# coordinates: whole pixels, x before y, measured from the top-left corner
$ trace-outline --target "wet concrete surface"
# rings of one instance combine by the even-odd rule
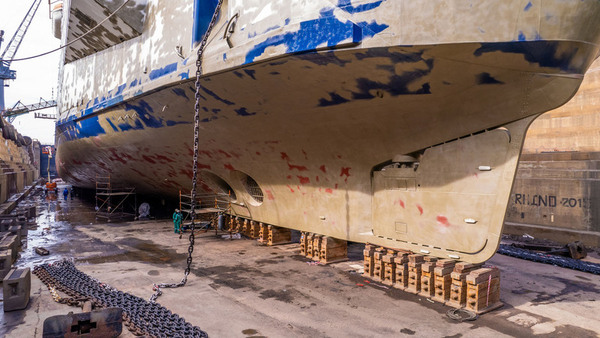
[[[351,261],[326,266],[313,264],[299,254],[298,243],[272,247],[261,246],[255,241],[245,239],[231,240],[213,232],[197,234],[191,273],[187,286],[177,289],[165,289],[158,302],[215,337],[397,337],[407,336],[456,337],[548,336],[595,337],[600,333],[599,276],[497,255],[487,263],[499,267],[502,273],[501,296],[504,306],[471,322],[456,322],[445,316],[450,307],[380,284],[361,277],[362,245],[353,243],[349,248]],[[153,283],[178,282],[183,277],[189,237],[174,235],[171,221],[147,221],[101,224],[95,220],[93,207],[77,199],[52,201],[38,199],[37,226],[32,226],[17,265],[32,267],[37,264],[68,258],[73,259],[80,270],[120,290],[147,299],[151,296]],[[31,300],[26,310],[3,313],[0,336],[15,337],[41,337],[43,320],[48,317],[82,310],[53,302],[47,289],[36,277],[32,276]],[[50,256],[38,256],[34,251],[35,246],[42,246],[50,250]],[[124,331],[123,337],[133,337],[131,333]]]

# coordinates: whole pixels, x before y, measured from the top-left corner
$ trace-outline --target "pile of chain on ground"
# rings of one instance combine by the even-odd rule
[[[78,270],[70,260],[64,260],[55,263],[36,266],[33,272],[50,290],[55,300],[60,303],[78,306],[89,299],[96,308],[118,307],[123,309],[123,323],[131,332],[137,335],[146,335],[154,337],[208,337],[207,333],[187,322],[181,317],[160,305],[117,290],[93,278]],[[56,289],[70,296],[72,298],[62,298],[57,294]]]
[[[600,264],[578,260],[576,259],[531,251],[526,249],[517,248],[509,245],[501,244],[498,250],[498,253],[510,256],[533,261],[536,262],[550,264],[558,266],[600,275]]]

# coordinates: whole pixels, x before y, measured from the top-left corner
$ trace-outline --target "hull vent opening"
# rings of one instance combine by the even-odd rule
[[[200,179],[204,182],[217,194],[229,199],[229,200],[233,201],[237,200],[236,194],[231,186],[227,182],[217,175],[207,171],[202,171],[200,177]]]
[[[242,183],[245,189],[255,203],[259,205],[263,203],[264,195],[262,190],[258,184],[252,177],[245,175],[246,176],[242,178]]]

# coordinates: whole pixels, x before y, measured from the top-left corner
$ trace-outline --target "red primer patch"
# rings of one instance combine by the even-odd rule
[[[155,164],[156,162],[150,157],[146,155],[142,155],[143,159],[150,163]]]
[[[286,160],[288,160],[289,162],[290,159],[288,155],[286,154],[288,153],[283,152],[279,153],[281,154],[281,159]]]
[[[261,153],[257,151],[256,154],[257,155],[259,155],[260,157]]]
[[[332,194],[333,192],[334,191],[330,188],[326,188],[325,191],[327,193]]]
[[[233,166],[230,164],[224,164],[224,168],[232,171],[235,170]]]
[[[300,181],[300,184],[308,184],[310,183],[310,179],[307,177],[301,176],[297,176]]]
[[[161,155],[158,155],[158,154],[154,156],[157,160],[165,162],[173,162],[175,161],[165,156]]]
[[[316,176],[316,182],[319,182],[319,176]]]
[[[400,206],[404,209],[405,207],[404,201],[402,200],[398,200]]]
[[[292,179],[292,176],[291,175],[287,175],[287,179]]]
[[[437,216],[437,221],[439,225],[443,226],[448,227],[451,225],[448,220],[447,217],[440,215]]]
[[[350,175],[349,171],[350,171],[351,168],[349,167],[342,167],[341,170],[340,177],[345,176],[346,176],[345,181],[346,183],[347,181],[347,180]]]
[[[326,169],[325,165],[323,165],[318,168],[324,173],[326,173]]]
[[[302,153],[303,153],[305,159],[308,160],[307,156],[307,152],[306,154],[305,150],[302,149]]]
[[[274,197],[271,191],[269,190],[265,190],[267,197],[268,200],[274,200]]]
[[[193,171],[188,169],[181,169],[180,172],[180,174],[183,174],[187,176],[191,179],[193,178]]]
[[[418,210],[419,210],[421,216],[423,213],[423,207],[419,205],[417,205]]]
[[[222,154],[228,158],[229,158],[233,157],[228,153],[222,150],[218,150],[218,152]]]
[[[287,186],[292,193],[296,192],[292,189],[292,186],[291,188],[288,184]]]
[[[293,165],[288,163],[289,170],[297,169],[299,171],[307,171],[308,169],[307,167],[303,166]]]

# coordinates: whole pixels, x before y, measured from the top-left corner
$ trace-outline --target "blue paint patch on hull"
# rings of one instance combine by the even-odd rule
[[[176,71],[177,69],[177,62],[170,64],[163,67],[163,68],[152,70],[149,75],[150,80],[154,80],[163,76],[167,75]]]
[[[249,112],[248,113],[247,108],[243,107],[242,108],[233,110],[240,116],[252,116],[258,114],[255,112]]]
[[[268,47],[283,45],[286,47],[286,53],[297,53],[316,50],[319,47],[334,47],[343,41],[349,40],[353,43],[358,43],[362,41],[362,31],[359,26],[349,21],[344,23],[333,17],[325,17],[300,23],[300,30],[270,37],[264,41],[251,48],[246,55],[245,64],[251,63],[258,57],[263,54]]]
[[[488,73],[486,72],[484,72],[477,75],[477,83],[480,84],[484,85],[489,84],[504,84],[504,82],[498,80],[493,77]]]
[[[488,43],[481,43],[481,47],[474,52],[474,55],[479,57],[487,53],[499,52],[515,54],[521,54],[528,62],[537,64],[541,67],[546,67],[558,69],[566,72],[582,74],[585,69],[581,67],[585,65],[584,61],[578,64],[582,65],[577,67],[575,63],[578,52],[578,48],[560,49],[561,42],[557,41],[528,41],[526,42],[510,42]]]
[[[371,3],[358,5],[359,6],[352,6],[351,1],[352,0],[339,0],[337,6],[344,11],[350,14],[360,13],[374,9],[380,6],[383,1],[384,0],[376,1]]]

